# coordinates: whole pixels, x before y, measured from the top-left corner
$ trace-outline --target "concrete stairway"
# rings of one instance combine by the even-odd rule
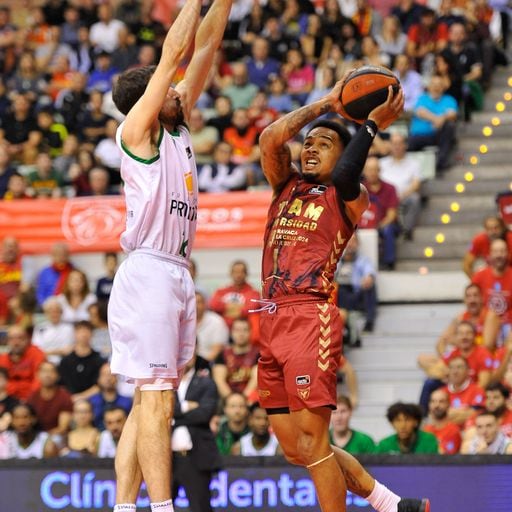
[[[417,368],[416,361],[418,354],[426,352],[433,352],[437,337],[450,321],[461,309],[461,304],[411,304],[380,306],[375,332],[364,336],[361,348],[347,350],[346,355],[356,370],[359,386],[360,404],[353,414],[352,427],[370,433],[376,441],[394,432],[385,418],[387,407],[397,401],[413,402],[417,404],[424,376],[423,372]],[[342,386],[339,391],[344,391]]]
[[[461,269],[462,257],[472,237],[481,230],[484,218],[497,212],[495,198],[497,193],[512,189],[512,160],[510,151],[512,130],[512,88],[508,82],[510,69],[499,68],[495,74],[492,89],[487,92],[484,110],[474,114],[471,123],[459,127],[456,165],[442,176],[424,183],[423,188],[426,203],[422,211],[413,241],[400,240],[398,246],[398,260],[395,272],[381,272],[378,279],[380,298],[382,302],[408,301],[417,302],[435,300],[459,300],[467,280]],[[496,105],[500,101],[506,106],[503,112],[496,112]],[[487,137],[482,134],[485,127],[492,129],[492,134]],[[450,223],[443,223],[442,216],[448,214]],[[426,249],[433,250],[433,256],[427,257],[425,253]],[[486,154],[479,151],[482,144],[487,146]],[[438,235],[444,235],[444,242],[437,241]],[[492,121],[494,117],[500,120],[496,127]],[[462,184],[464,188],[463,192],[456,191]],[[477,158],[476,164],[472,162],[472,156]],[[453,212],[454,206],[459,208]]]

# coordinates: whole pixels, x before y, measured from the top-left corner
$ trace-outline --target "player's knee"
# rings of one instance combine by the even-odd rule
[[[318,436],[311,432],[301,432],[297,439],[297,450],[300,454],[304,465],[312,464],[311,463],[316,461],[319,452],[322,448],[322,444],[321,440]]]

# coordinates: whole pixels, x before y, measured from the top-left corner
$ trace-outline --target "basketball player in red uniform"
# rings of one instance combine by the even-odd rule
[[[301,172],[292,164],[290,149],[286,143],[310,122],[329,112],[344,114],[339,95],[347,74],[328,94],[319,100],[286,115],[268,126],[261,134],[260,143],[262,168],[273,190],[265,234],[262,270],[263,302],[260,324],[261,349],[258,370],[259,401],[269,414],[272,426],[289,462],[307,467],[315,485],[322,512],[346,512],[346,488],[367,499],[374,508],[381,512],[429,512],[429,500],[401,499],[371,477],[357,461],[347,453],[330,445],[328,431],[331,412],[336,406],[336,372],[341,350],[341,319],[336,305],[329,301],[336,265],[361,215],[369,205],[367,190],[360,184],[360,176],[370,147],[378,129],[385,128],[398,118],[403,109],[404,99],[402,90],[393,96],[391,88],[386,102],[373,110],[352,140],[348,131],[341,124],[320,119],[307,133],[301,153]]]

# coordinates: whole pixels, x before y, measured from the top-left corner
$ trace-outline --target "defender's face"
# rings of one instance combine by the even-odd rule
[[[325,184],[330,182],[333,169],[343,150],[341,142],[338,135],[335,131],[325,127],[317,127],[310,132],[305,139],[301,153],[301,159],[302,175],[306,181]]]

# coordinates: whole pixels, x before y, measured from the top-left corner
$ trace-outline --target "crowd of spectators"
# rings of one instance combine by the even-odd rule
[[[388,133],[377,139],[373,152],[384,158],[382,179],[397,188],[396,203],[404,213],[391,222],[393,232],[401,224],[406,238],[411,239],[418,208],[418,167],[403,156],[406,150],[417,151],[427,146],[438,147],[436,169],[440,173],[451,165],[456,141],[456,123],[470,120],[472,111],[481,109],[483,94],[490,85],[494,66],[506,64],[508,14],[501,2],[471,1],[416,2],[409,0],[391,2],[318,0],[275,0],[264,2],[241,0],[232,9],[222,45],[217,54],[206,87],[190,119],[190,129],[199,168],[199,188],[205,192],[222,192],[266,185],[259,164],[258,136],[264,128],[283,113],[319,98],[349,69],[364,65],[384,65],[394,70],[404,88],[406,104],[402,125],[408,135],[400,143],[387,144]],[[175,14],[155,0],[113,0],[82,3],[77,0],[41,0],[26,6],[15,2],[0,9],[0,199],[120,194],[123,190],[119,173],[120,151],[115,141],[116,130],[123,118],[112,102],[112,87],[119,73],[133,67],[157,63],[164,35]],[[408,180],[398,178],[389,169],[390,159],[408,173]],[[375,223],[383,232],[391,229],[378,211]],[[389,269],[395,265],[392,252],[382,261]],[[293,145],[296,160],[298,144]]]
[[[378,229],[382,242],[381,267],[392,270],[396,262],[396,239],[401,230],[410,241],[419,211],[421,178],[418,161],[410,153],[428,146],[437,146],[436,171],[440,174],[452,164],[457,122],[469,122],[472,112],[481,108],[483,94],[490,85],[494,66],[506,63],[508,13],[491,2],[442,0],[438,12],[413,2],[273,0],[263,3],[240,0],[234,7],[207,86],[191,116],[190,129],[199,168],[199,186],[202,192],[224,192],[266,185],[259,165],[258,135],[277,117],[324,94],[347,69],[366,64],[384,65],[394,69],[406,94],[406,107],[400,130],[378,137],[363,173],[372,203],[362,223]],[[169,18],[156,16],[158,2],[127,0],[88,2],[47,0],[27,10],[24,4],[0,8],[0,197],[4,200],[122,194],[116,131],[123,118],[112,103],[111,90],[118,74],[127,68],[155,64]],[[95,284],[73,263],[65,244],[54,245],[51,263],[30,282],[24,280],[18,243],[14,238],[3,239],[0,256],[0,324],[5,326],[5,348],[0,355],[0,458],[112,456],[131,405],[131,387],[110,374],[106,307],[118,261],[116,253],[105,255],[105,275]],[[353,386],[349,397],[340,397],[332,422],[332,442],[355,453],[510,453],[512,366],[510,237],[499,220],[486,219],[486,229],[465,257],[465,270],[474,283],[465,290],[466,311],[449,326],[439,341],[437,355],[425,355],[419,362],[429,377],[421,404],[390,404],[387,416],[396,434],[376,443],[367,435],[350,429],[350,417],[358,395]],[[218,406],[211,408],[212,394],[208,394],[208,424],[221,454],[272,455],[281,453],[255,393],[258,329],[258,315],[247,313],[260,292],[249,285],[246,262],[235,260],[230,269],[231,282],[210,294],[197,284],[198,343],[197,376],[211,379]],[[348,323],[351,309],[365,310],[365,331],[373,331],[376,314],[375,268],[359,255],[355,238],[337,272],[340,308]],[[182,404],[178,417],[185,427],[188,412],[202,406],[201,400],[178,395]],[[474,260],[489,257],[489,266],[474,272]],[[291,141],[294,160],[298,157],[298,141]],[[186,441],[176,452],[178,456],[188,451]],[[350,362],[343,360],[345,371],[350,376]]]

